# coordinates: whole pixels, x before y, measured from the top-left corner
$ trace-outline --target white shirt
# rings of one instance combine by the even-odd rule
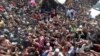
[[[73,45],[68,52],[70,54],[74,49]]]
[[[62,52],[60,52],[59,51],[58,56],[64,56]],[[52,53],[52,55],[56,54],[54,53],[56,52]]]

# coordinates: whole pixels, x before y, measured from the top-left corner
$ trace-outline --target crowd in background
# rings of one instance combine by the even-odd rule
[[[99,19],[96,19],[100,17],[99,16],[95,19],[91,19],[89,16],[89,12],[88,11],[90,7],[91,3],[90,0],[67,0],[65,5],[58,4],[55,2],[50,1],[52,0],[43,0],[42,3],[43,4],[40,4],[34,0],[0,0],[0,56],[100,56],[100,37],[99,39],[100,33],[100,26]],[[50,3],[51,2],[53,3]]]

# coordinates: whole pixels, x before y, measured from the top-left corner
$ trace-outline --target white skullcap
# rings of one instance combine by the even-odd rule
[[[25,23],[25,21],[21,21],[24,23]]]
[[[22,28],[18,27],[18,31],[19,30]]]
[[[79,28],[82,28],[84,26],[80,25]]]
[[[29,24],[28,20],[26,23]]]
[[[50,46],[50,43],[46,43],[47,46]]]
[[[57,49],[56,47],[55,52],[59,52],[60,51],[58,47]]]
[[[4,35],[0,35],[0,37],[6,37]]]
[[[69,30],[65,30],[68,32],[69,32]]]
[[[26,20],[26,18],[22,18],[25,20]]]
[[[29,33],[29,35],[32,35],[32,33]]]
[[[8,29],[4,29],[5,32],[9,32],[9,30]]]
[[[10,17],[13,17],[13,15],[10,15]]]
[[[64,4],[66,1],[67,0],[55,0],[57,3]]]
[[[12,45],[16,45],[18,43],[16,42],[12,42]]]

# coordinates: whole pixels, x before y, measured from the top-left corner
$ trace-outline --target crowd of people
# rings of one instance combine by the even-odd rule
[[[40,4],[34,0],[0,0],[0,56],[100,56],[100,37],[99,39],[100,33],[100,28],[99,19],[91,19],[89,16],[89,11],[88,13],[89,7],[88,5],[86,7],[86,4],[89,4],[90,0],[89,1],[85,0],[67,0],[66,4],[65,5],[57,4],[56,2],[54,3],[50,0],[52,3],[49,2],[49,0],[43,0],[42,3],[43,4]]]

